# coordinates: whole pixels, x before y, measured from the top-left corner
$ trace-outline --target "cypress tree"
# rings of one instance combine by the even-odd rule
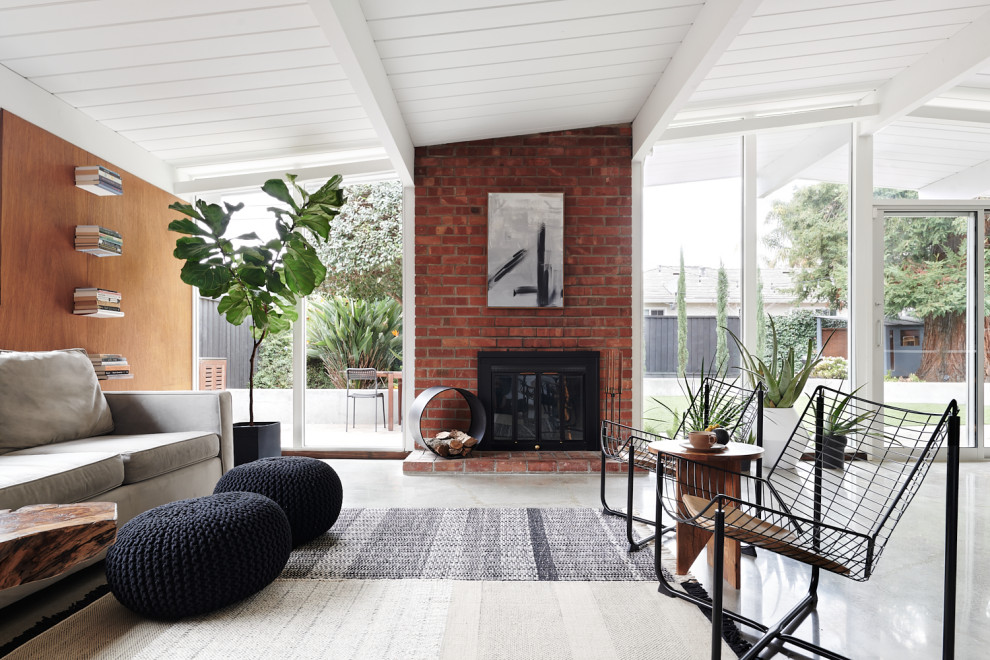
[[[715,363],[719,376],[724,376],[728,369],[729,354],[728,350],[727,317],[728,295],[728,279],[724,265],[720,262],[717,278],[716,321],[716,348]]]

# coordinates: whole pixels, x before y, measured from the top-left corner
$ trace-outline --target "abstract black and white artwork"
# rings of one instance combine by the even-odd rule
[[[489,193],[488,214],[488,307],[563,307],[563,193]]]

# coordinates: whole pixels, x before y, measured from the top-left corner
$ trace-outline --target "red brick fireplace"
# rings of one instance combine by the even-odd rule
[[[621,390],[621,419],[629,423],[630,407],[633,312],[631,258],[631,126],[616,125],[417,148],[415,158],[416,198],[415,245],[415,324],[416,390],[443,384],[477,391],[477,352],[505,350],[600,351],[603,357],[600,369],[605,374],[605,354],[618,354],[621,374],[615,383]],[[551,192],[564,194],[564,268],[562,308],[491,308],[487,306],[487,199],[490,192]],[[428,426],[463,426],[467,408],[455,394],[431,404],[423,423],[424,434]]]

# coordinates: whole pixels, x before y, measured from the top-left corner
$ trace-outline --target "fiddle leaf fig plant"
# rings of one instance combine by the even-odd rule
[[[184,235],[176,240],[175,257],[185,261],[180,274],[182,281],[200,289],[201,295],[219,300],[218,311],[231,325],[240,325],[250,317],[252,324],[253,349],[250,357],[249,400],[249,424],[254,424],[253,397],[253,375],[258,349],[268,334],[283,332],[297,319],[296,304],[299,298],[307,296],[324,281],[327,271],[316,252],[316,246],[327,239],[332,221],[346,200],[340,186],[342,176],[335,176],[311,194],[296,183],[296,176],[288,173],[284,179],[267,180],[261,189],[286,207],[268,207],[273,216],[278,238],[265,242],[254,232],[231,237],[227,235],[232,215],[243,208],[243,204],[221,206],[197,200],[195,205],[174,203],[168,207],[188,217],[171,221],[167,229]]]

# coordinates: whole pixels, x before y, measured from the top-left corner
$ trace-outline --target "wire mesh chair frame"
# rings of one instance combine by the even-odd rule
[[[657,465],[656,456],[648,450],[649,443],[669,439],[664,435],[648,432],[608,420],[602,421],[600,438],[601,454],[600,479],[600,496],[604,513],[624,517],[626,521],[626,533],[631,552],[638,550],[655,538],[656,533],[637,539],[633,532],[633,521],[655,526],[655,521],[636,515],[633,510],[634,479],[634,469],[638,468],[655,473]],[[686,429],[692,408],[697,407],[706,426],[717,417],[729,433],[731,440],[745,442],[757,420],[762,417],[762,386],[752,389],[745,388],[734,382],[726,382],[716,378],[705,377],[680,420],[673,438],[686,438],[688,431],[696,429]],[[612,508],[607,502],[605,488],[606,466],[609,458],[626,462],[627,484],[626,511]],[[671,526],[662,530],[660,534],[673,530]]]
[[[959,409],[955,399],[940,413],[920,412],[877,403],[822,386],[815,390],[784,450],[797,461],[795,469],[784,469],[779,460],[765,478],[732,472],[663,452],[657,459],[664,469],[657,471],[657,530],[661,530],[665,513],[678,523],[695,526],[714,533],[714,598],[709,603],[670,588],[657,565],[661,593],[686,599],[712,610],[712,658],[719,658],[721,621],[724,616],[764,634],[742,658],[754,658],[773,641],[787,642],[831,659],[844,660],[840,655],[787,633],[791,626],[815,607],[820,569],[858,581],[869,580],[889,538],[943,445],[949,446],[946,509],[946,556],[943,657],[952,657],[954,618],[958,487]],[[723,551],[726,538],[750,544],[812,566],[809,593],[776,624],[769,626],[722,608]],[[849,460],[843,448],[837,449],[836,435],[853,448],[852,458],[866,454],[870,460]]]
[[[384,393],[379,391],[377,369],[373,368],[348,368],[345,370],[346,386],[345,413],[345,431],[347,431],[347,399],[351,400],[353,408],[351,419],[352,425],[356,425],[356,402],[358,398],[362,398],[381,399],[383,416],[383,426],[386,422],[386,417]],[[369,390],[361,389],[352,392],[350,388],[351,381],[370,381],[374,383],[374,388]],[[377,404],[374,408],[375,424],[375,433],[378,429],[377,416]]]

